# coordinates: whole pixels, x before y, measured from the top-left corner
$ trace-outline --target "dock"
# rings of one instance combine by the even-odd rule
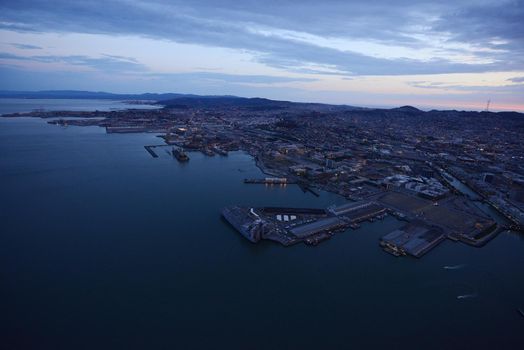
[[[315,196],[318,197],[321,195],[305,183],[302,180],[301,182],[297,182],[300,188],[304,193],[309,192]]]
[[[154,158],[158,158],[158,155],[154,152],[153,148],[157,147],[153,145],[146,145],[148,146],[144,146],[144,147],[149,154]]]
[[[386,209],[374,201],[363,201],[340,206],[334,206],[327,209],[315,208],[277,207],[264,207],[254,208],[233,206],[224,209],[221,214],[234,228],[250,241],[255,243],[261,240],[272,240],[287,246],[301,242],[310,245],[315,245],[332,237],[337,233],[345,231],[349,228],[355,229],[359,227],[358,222],[384,218]]]
[[[425,254],[442,242],[446,237],[442,231],[435,227],[429,227],[421,223],[411,223],[389,233],[381,238],[380,244],[384,250],[396,256],[410,255],[418,258]]]
[[[319,193],[310,187],[307,187],[304,189],[308,192],[312,193],[314,196],[319,197],[320,195]]]
[[[343,217],[352,224],[358,224],[362,222],[367,220],[373,222],[375,218],[380,219],[384,218],[387,214],[387,209],[383,206],[376,202],[372,201],[361,201],[359,202],[349,203],[338,206],[333,206],[327,209],[329,212],[338,217]]]
[[[278,185],[289,184],[296,184],[296,181],[288,180],[287,178],[271,177],[265,177],[267,178],[251,179],[244,179],[244,183],[249,184],[269,184],[273,185],[278,184]]]

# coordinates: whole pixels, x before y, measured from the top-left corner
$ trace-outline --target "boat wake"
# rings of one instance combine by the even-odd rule
[[[478,297],[477,296],[476,292],[475,294],[466,294],[457,296],[457,299],[466,299]]]
[[[460,265],[444,266],[443,267],[444,269],[449,270],[456,270],[461,269],[467,265],[463,264],[458,264]]]

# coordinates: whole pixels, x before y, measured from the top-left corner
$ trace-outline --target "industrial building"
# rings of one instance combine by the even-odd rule
[[[371,201],[359,201],[361,202],[348,203],[340,206],[332,207],[328,209],[333,215],[338,216],[343,216],[347,218],[352,222],[359,222],[363,221],[382,215],[386,213],[385,207],[375,202]]]
[[[405,255],[409,254],[416,257],[420,257],[436,246],[446,238],[444,234],[440,229],[433,227],[429,227],[420,224],[412,223],[413,224],[408,224],[401,228],[393,231],[382,237],[380,243],[383,248],[390,253],[396,256]]]
[[[331,231],[339,229],[348,225],[343,221],[336,217],[330,217],[322,219],[310,223],[294,227],[288,231],[299,238],[305,238],[318,233],[327,231]]]

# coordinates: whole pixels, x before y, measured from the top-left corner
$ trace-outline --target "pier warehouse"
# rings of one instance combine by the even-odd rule
[[[416,257],[420,257],[436,246],[444,240],[445,236],[439,229],[415,224],[408,224],[401,228],[393,231],[382,237],[380,245],[388,252],[396,256],[409,254]]]
[[[350,203],[335,207],[332,207],[328,209],[333,215],[338,216],[344,216],[348,218],[353,222],[359,222],[363,221],[382,215],[386,213],[386,209],[382,206],[375,202],[369,202],[364,202]]]
[[[304,238],[322,232],[330,231],[338,229],[345,226],[345,222],[336,217],[331,217],[322,219],[306,224],[295,227],[289,230],[295,236],[300,238]]]

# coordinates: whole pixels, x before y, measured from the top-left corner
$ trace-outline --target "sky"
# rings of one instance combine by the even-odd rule
[[[524,110],[524,0],[455,0],[451,1],[329,0],[264,0],[194,0],[190,1],[166,0],[82,0],[0,0],[0,90],[85,90],[121,93],[172,92],[208,95],[232,95],[297,101],[385,107],[411,105],[424,109],[443,108],[483,110],[490,99],[492,110]]]

